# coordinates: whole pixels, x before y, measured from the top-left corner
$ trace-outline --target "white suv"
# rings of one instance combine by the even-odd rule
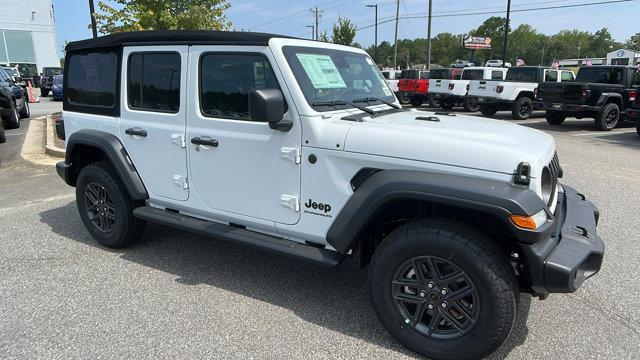
[[[572,292],[600,269],[605,247],[595,231],[599,212],[573,188],[557,183],[562,174],[552,137],[539,131],[495,120],[402,109],[371,58],[362,49],[273,35],[242,32],[164,31],[115,34],[66,45],[64,108],[67,159],[57,165],[58,174],[75,189],[79,214],[89,233],[106,247],[123,247],[140,237],[149,221],[334,267],[349,257],[356,266],[369,266],[368,287],[373,308],[388,331],[410,349],[435,359],[479,358],[497,349],[510,333],[516,316],[518,291],[528,292],[543,298],[554,292]]]

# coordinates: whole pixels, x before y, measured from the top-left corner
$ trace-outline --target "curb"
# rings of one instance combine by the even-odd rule
[[[45,144],[45,153],[52,156],[61,158],[65,158],[65,149],[62,149],[56,146],[54,140],[55,135],[53,125],[53,121],[51,115],[47,115],[46,118]]]

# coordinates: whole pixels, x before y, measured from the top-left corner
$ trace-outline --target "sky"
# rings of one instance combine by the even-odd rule
[[[374,25],[374,9],[366,7],[367,4],[378,4],[378,17],[379,23],[395,16],[396,0],[229,0],[231,6],[226,15],[232,21],[234,29],[267,32],[307,38],[311,37],[311,29],[306,26],[315,24],[310,9],[316,5],[323,12],[319,28],[331,35],[331,25],[340,17],[349,17],[359,28]],[[523,23],[531,25],[541,33],[554,34],[563,29],[575,29],[594,32],[604,27],[608,28],[615,40],[623,42],[640,30],[637,26],[640,16],[640,0],[583,7],[524,12],[515,11],[532,8],[601,2],[611,0],[512,0],[512,29]],[[506,0],[432,0],[433,15],[432,26],[433,36],[441,32],[460,34],[478,27],[486,18],[502,14],[488,14],[465,16],[442,16],[462,13],[506,11]],[[90,22],[87,0],[54,0],[59,49],[63,48],[64,42],[88,38],[92,34],[87,27]],[[424,16],[424,18],[404,19],[399,20],[398,35],[400,39],[421,37],[426,38],[427,24],[428,0],[400,0],[400,16]],[[378,25],[378,41],[394,41],[395,20]],[[374,27],[358,30],[355,41],[366,47],[374,43]]]

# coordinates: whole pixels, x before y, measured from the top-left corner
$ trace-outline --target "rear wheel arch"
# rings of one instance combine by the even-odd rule
[[[148,198],[148,193],[136,169],[128,155],[126,150],[117,137],[112,134],[106,132],[94,130],[80,130],[71,135],[67,142],[65,163],[69,168],[68,175],[65,180],[70,186],[75,186],[81,170],[88,165],[96,162],[107,161],[114,169],[123,182],[131,198],[135,200],[143,200]]]
[[[534,93],[531,91],[521,91],[516,98],[516,100],[517,100],[523,97],[526,97],[532,100],[533,101],[535,97],[534,98]]]

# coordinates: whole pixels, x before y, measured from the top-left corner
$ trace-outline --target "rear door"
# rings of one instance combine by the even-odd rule
[[[188,196],[185,138],[187,107],[188,103],[186,95],[187,86],[188,46],[145,46],[143,47],[125,47],[123,54],[121,80],[122,94],[121,104],[120,137],[133,163],[140,174],[144,182],[151,199],[187,200]]]

